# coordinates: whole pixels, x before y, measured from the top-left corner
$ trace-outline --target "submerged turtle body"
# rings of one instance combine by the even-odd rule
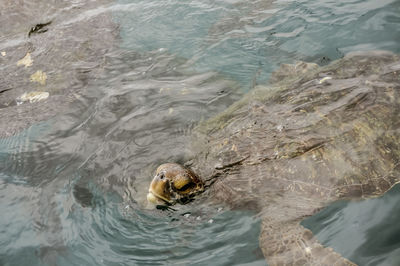
[[[205,180],[215,182],[207,192],[214,199],[225,202],[234,207],[244,207],[258,210],[262,218],[260,246],[269,265],[353,265],[330,248],[323,247],[313,236],[311,232],[299,224],[304,218],[313,214],[328,203],[341,198],[361,198],[381,195],[400,181],[400,57],[387,52],[352,53],[328,66],[297,75],[293,74],[282,81],[267,87],[258,87],[223,113],[199,126],[193,149],[196,153],[192,161],[192,170]]]

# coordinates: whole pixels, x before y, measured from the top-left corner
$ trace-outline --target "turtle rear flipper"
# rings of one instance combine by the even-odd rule
[[[356,265],[336,252],[331,248],[323,246],[313,235],[311,231],[301,226],[298,220],[292,221],[274,221],[266,217],[262,220],[261,232],[259,240],[262,251],[267,261],[268,265],[272,266],[277,265],[352,265]]]

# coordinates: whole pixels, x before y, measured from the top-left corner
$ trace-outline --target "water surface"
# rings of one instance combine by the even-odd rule
[[[7,265],[241,265],[265,265],[258,243],[260,221],[255,213],[212,203],[204,198],[185,206],[177,206],[175,211],[152,210],[146,203],[145,194],[156,165],[166,161],[183,162],[194,153],[189,150],[190,134],[197,123],[223,110],[257,84],[263,84],[280,64],[303,60],[324,65],[350,51],[384,49],[400,53],[400,1],[349,1],[169,1],[97,1],[88,3],[80,0],[65,3],[41,1],[0,2],[0,52],[5,52],[0,57],[0,119],[1,123],[0,158],[0,265]],[[399,265],[397,211],[400,199],[397,186],[383,198],[359,202],[342,202],[334,204],[305,223],[323,243],[331,246],[347,257],[363,265]],[[16,104],[16,98],[28,91],[48,91],[50,96],[46,102]],[[48,31],[27,36],[32,26],[49,21]],[[40,70],[48,74],[45,85],[31,81],[31,75]],[[34,61],[31,66],[16,65],[28,52]],[[385,228],[385,234],[377,234]]]

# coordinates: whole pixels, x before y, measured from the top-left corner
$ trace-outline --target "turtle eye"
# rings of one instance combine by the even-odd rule
[[[180,188],[175,188],[179,191],[182,192],[187,190],[193,187],[193,182],[192,184],[191,182],[186,184]]]

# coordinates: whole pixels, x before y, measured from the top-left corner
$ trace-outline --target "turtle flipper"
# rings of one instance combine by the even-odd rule
[[[279,221],[273,221],[267,218],[264,218],[261,225],[260,246],[269,266],[279,265],[335,265],[356,265],[340,255],[331,248],[325,247],[313,236],[312,232],[299,224],[299,221],[289,221],[285,222]]]

